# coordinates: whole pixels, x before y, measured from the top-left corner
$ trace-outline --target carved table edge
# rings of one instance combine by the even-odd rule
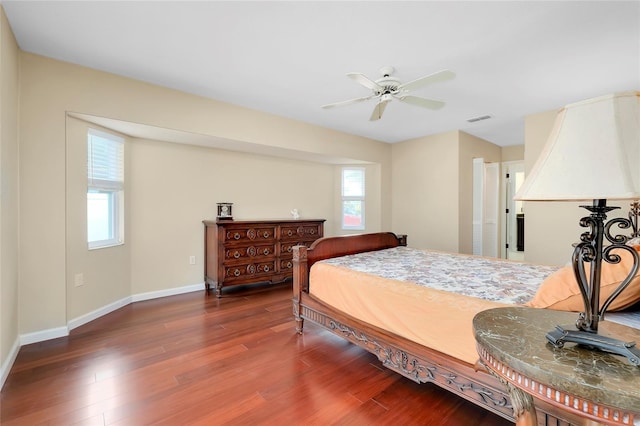
[[[548,403],[554,406],[559,407],[585,418],[610,425],[634,425],[637,413],[594,402],[567,392],[563,392],[543,383],[537,381],[515,370],[496,358],[479,343],[477,347],[482,364],[500,379],[532,396]]]

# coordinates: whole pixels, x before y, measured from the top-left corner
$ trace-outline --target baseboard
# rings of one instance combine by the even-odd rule
[[[20,341],[20,346],[36,343],[57,338],[67,336],[69,332],[68,327],[59,327],[31,333],[25,334],[20,335],[19,339]]]
[[[20,347],[20,341],[18,337],[14,343],[7,357],[0,368],[0,390],[2,389],[12,367],[18,354]]]
[[[132,296],[129,296],[109,304],[98,309],[68,321],[67,326],[68,332],[78,327],[88,323],[94,320],[132,303]]]
[[[137,294],[132,296],[132,301],[136,302],[153,299],[170,296],[192,292],[205,290],[205,283],[203,282],[201,283],[192,285],[169,289]]]

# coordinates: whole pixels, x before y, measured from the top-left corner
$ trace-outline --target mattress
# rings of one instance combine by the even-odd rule
[[[414,249],[406,247],[398,247],[389,249],[324,260],[316,263],[311,267],[309,291],[314,297],[354,317],[417,343],[471,364],[478,360],[472,326],[473,317],[480,311],[496,307],[522,304],[532,298],[541,282],[559,267],[535,265],[498,259]]]

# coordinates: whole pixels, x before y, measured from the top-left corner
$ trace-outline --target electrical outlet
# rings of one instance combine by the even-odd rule
[[[193,256],[193,255],[189,257],[189,264],[191,265],[195,265],[196,263],[196,256]]]
[[[84,284],[84,282],[83,273],[76,273],[74,279],[74,283],[76,287],[83,286]]]

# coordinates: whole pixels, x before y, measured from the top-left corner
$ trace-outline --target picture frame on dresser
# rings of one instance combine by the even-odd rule
[[[206,291],[214,290],[217,297],[221,297],[223,288],[240,285],[263,283],[275,284],[293,279],[293,246],[304,245],[308,247],[316,240],[324,236],[324,219],[280,219],[258,220],[218,220],[204,220],[205,267],[204,276]]]

